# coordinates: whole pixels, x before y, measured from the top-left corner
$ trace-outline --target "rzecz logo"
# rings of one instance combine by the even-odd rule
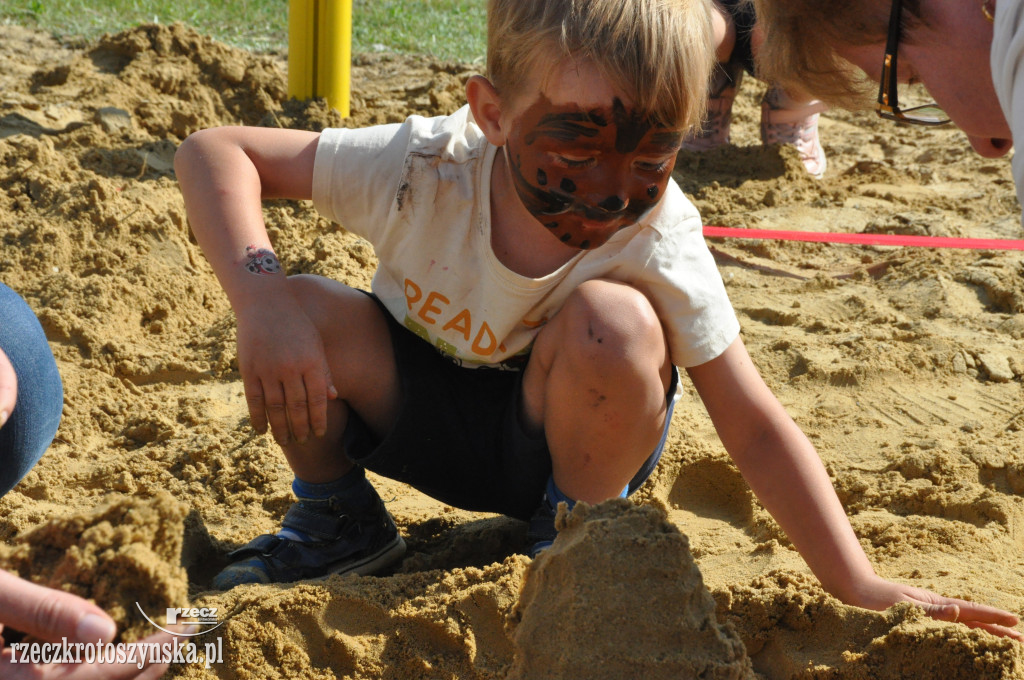
[[[217,619],[218,607],[188,608],[166,608],[166,625],[177,625],[186,624],[197,628],[197,632],[189,633],[182,633],[168,630],[158,624],[144,612],[137,601],[136,606],[147,621],[159,630],[178,636],[190,637],[204,634],[212,631],[224,623]]]

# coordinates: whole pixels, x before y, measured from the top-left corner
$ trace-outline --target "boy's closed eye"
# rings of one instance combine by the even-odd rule
[[[597,160],[594,156],[577,156],[555,155],[555,164],[568,169],[582,169],[591,167],[596,164]]]
[[[597,164],[598,160],[597,156],[577,156],[557,154],[553,156],[554,164],[566,169],[575,170],[590,168]],[[633,160],[633,166],[643,172],[660,173],[667,169],[674,159],[674,155],[669,157],[642,159]]]
[[[674,159],[674,155],[673,157],[654,160],[638,160],[634,163],[637,168],[643,171],[656,173],[660,173],[667,169]]]

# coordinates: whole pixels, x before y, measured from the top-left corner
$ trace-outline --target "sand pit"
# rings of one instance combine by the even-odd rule
[[[555,657],[566,673],[594,663],[584,647],[551,649],[567,633],[551,603],[563,583],[586,596],[571,602],[574,630],[598,637],[613,620],[625,652],[658,658],[646,645],[662,644],[664,663],[642,677],[707,665],[716,677],[1024,679],[1022,646],[956,624],[933,622],[908,605],[876,613],[847,606],[825,593],[731,465],[690,385],[678,406],[664,462],[634,500],[644,508],[600,507],[576,526],[547,564],[524,557],[525,527],[514,520],[453,510],[391,480],[374,479],[411,548],[394,574],[211,592],[208,585],[227,551],[277,526],[291,499],[289,469],[274,442],[249,429],[235,355],[233,314],[189,231],[171,164],[175,148],[192,130],[225,123],[320,128],[330,125],[364,125],[452,111],[462,103],[462,85],[475,66],[384,54],[357,57],[351,119],[342,121],[321,104],[285,102],[283,61],[227,48],[182,27],[146,27],[73,48],[17,27],[0,27],[0,277],[38,311],[65,381],[66,405],[57,441],[35,470],[0,502],[0,557],[11,568],[94,598],[117,617],[128,639],[151,631],[134,607],[211,606],[224,614],[224,664],[175,666],[171,678],[471,678],[541,677],[531,663]],[[1024,262],[1020,253],[847,246],[712,239],[748,348],[770,385],[819,449],[867,553],[882,576],[1024,614]],[[792,152],[762,148],[757,140],[759,84],[748,78],[737,102],[731,148],[680,157],[675,176],[713,225],[1022,239],[1008,161],[977,158],[958,131],[897,128],[871,114],[828,113],[820,124],[830,168],[822,182],[807,178]],[[367,288],[377,262],[369,245],[317,216],[307,203],[276,201],[265,206],[271,236],[289,273],[319,273]],[[669,580],[639,579],[626,598],[612,574],[629,567],[620,554],[635,549],[634,563]],[[664,633],[669,625],[701,627],[708,641],[689,647]],[[598,544],[619,551],[594,569]]]

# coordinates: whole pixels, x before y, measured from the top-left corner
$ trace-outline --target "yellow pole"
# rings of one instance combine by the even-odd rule
[[[351,0],[317,0],[318,23],[316,53],[316,71],[315,94],[326,99],[329,106],[335,109],[344,117],[350,116],[352,5]]]
[[[293,98],[302,99],[322,97],[344,117],[350,116],[352,0],[289,0],[288,95]]]
[[[315,41],[313,30],[314,25],[313,0],[289,0],[288,96],[292,98],[307,99],[313,95],[312,70]]]

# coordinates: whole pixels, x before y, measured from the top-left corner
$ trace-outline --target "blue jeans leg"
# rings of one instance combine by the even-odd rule
[[[7,422],[0,430],[0,497],[12,489],[40,459],[55,436],[61,417],[63,402],[63,387],[57,367],[41,325],[25,301],[8,287],[0,282],[0,348],[7,356],[14,368],[18,380],[17,402]]]

